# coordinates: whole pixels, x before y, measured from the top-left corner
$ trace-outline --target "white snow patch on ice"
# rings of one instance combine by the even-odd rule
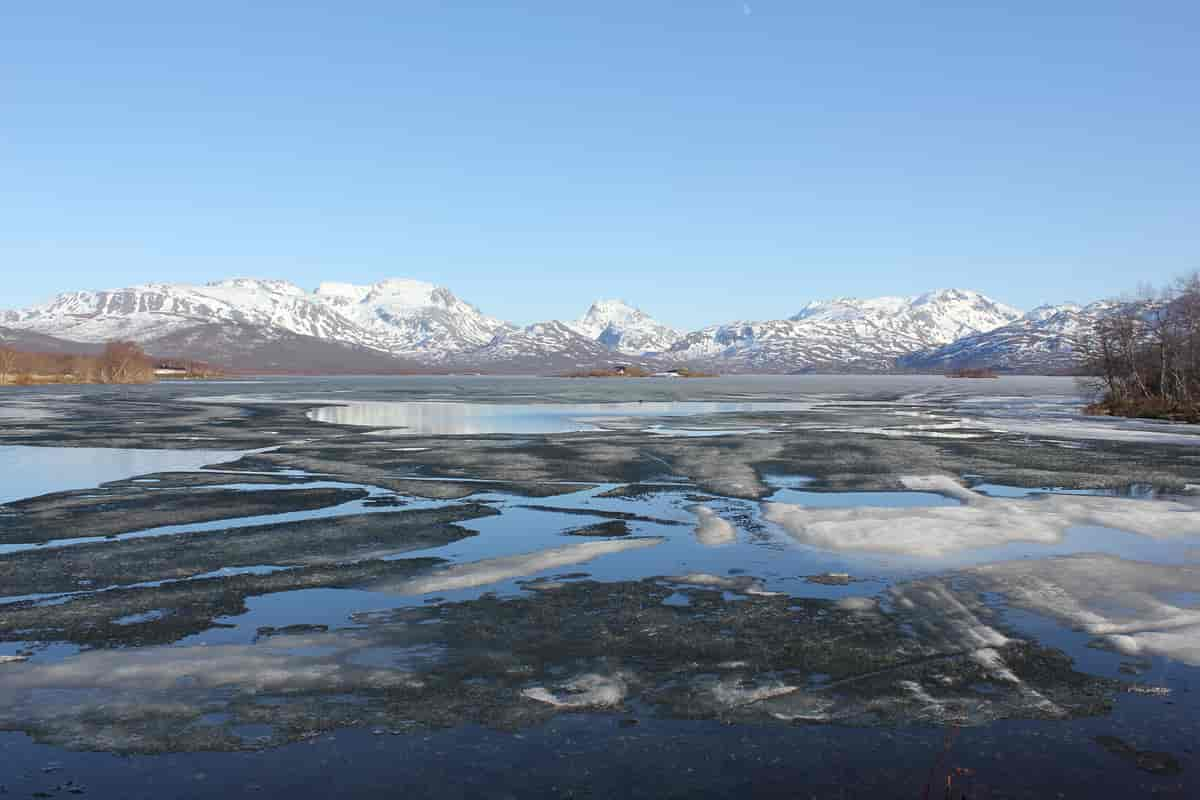
[[[1170,565],[1133,561],[1102,554],[1081,554],[1034,561],[1025,560],[983,565],[966,573],[979,581],[985,590],[1001,593],[1014,605],[1046,616],[1098,637],[1118,652],[1128,655],[1148,653],[1167,656],[1200,667],[1200,607],[1184,605],[1178,594],[1200,591],[1200,566]]]
[[[696,515],[699,521],[695,531],[696,540],[706,546],[718,546],[736,542],[736,530],[733,525],[719,516],[711,509],[702,505],[692,505],[687,509]]]
[[[937,491],[963,502],[960,507],[885,508],[816,508],[784,503],[764,502],[764,517],[784,528],[792,537],[805,544],[829,550],[878,552],[936,558],[959,551],[1022,542],[1053,544],[1060,542],[1069,527],[1091,525],[1118,529],[1158,539],[1200,535],[1200,512],[1183,502],[1072,495],[1041,495],[1025,498],[993,498],[969,490],[944,476],[918,476],[901,479],[908,490]]]
[[[1176,424],[1120,420],[1104,421],[1022,418],[1006,417],[1002,418],[990,417],[987,421],[989,427],[998,432],[1017,433],[1043,437],[1048,436],[1072,439],[1158,443],[1167,444],[1200,445],[1200,434],[1187,432]]]
[[[789,694],[798,690],[798,687],[784,684],[778,680],[755,686],[744,686],[742,682],[737,680],[722,680],[714,683],[710,689],[713,700],[720,706],[731,708],[749,705],[768,699]]]
[[[724,577],[706,573],[690,573],[679,576],[669,576],[662,579],[670,583],[681,584],[709,588],[716,588],[742,594],[760,596],[775,596],[781,593],[766,590],[761,581],[749,576]]]
[[[847,597],[837,600],[834,605],[840,610],[856,612],[877,612],[879,609],[878,603],[874,598],[858,596],[860,597]]]
[[[522,694],[527,698],[559,708],[575,709],[617,706],[622,702],[628,691],[626,681],[620,676],[605,676],[589,673],[574,678],[562,684],[555,691],[544,687],[533,687],[523,690]]]
[[[1012,683],[1021,683],[1020,679],[1016,676],[1003,660],[999,652],[991,647],[978,649],[971,654],[973,659],[987,670],[990,677]]]
[[[922,639],[948,651],[972,651],[1000,648],[1008,644],[1009,638],[981,619],[973,608],[964,603],[962,598],[939,580],[932,579],[896,585],[889,592],[896,606],[913,617]]]
[[[586,562],[601,556],[655,546],[664,542],[663,538],[637,538],[633,539],[596,541],[569,545],[528,553],[454,565],[427,576],[370,587],[375,591],[413,595],[473,588],[562,567]]]

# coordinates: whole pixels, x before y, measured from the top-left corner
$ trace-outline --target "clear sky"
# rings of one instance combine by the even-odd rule
[[[801,2],[797,0],[706,1],[386,2],[80,2],[5,3],[0,29],[0,307],[26,306],[64,290],[164,281],[200,282],[238,275],[285,278],[310,287],[322,280],[369,282],[394,275],[434,281],[492,314],[520,322],[579,315],[595,297],[621,296],[676,326],[789,315],[809,300],[844,295],[910,294],[941,286],[972,287],[1017,306],[1094,299],[1200,268],[1200,8],[1197,2]]]

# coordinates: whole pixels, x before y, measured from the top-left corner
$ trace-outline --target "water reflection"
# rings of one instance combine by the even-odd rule
[[[990,608],[939,580],[897,587],[891,612],[868,600],[802,599],[759,590],[754,577],[691,576],[605,583],[577,579],[539,580],[518,597],[481,596],[471,600],[353,616],[358,626],[334,631],[312,626],[262,630],[253,644],[99,649],[51,664],[15,663],[0,670],[0,726],[32,730],[37,737],[71,747],[140,752],[182,749],[234,750],[298,740],[327,728],[368,724],[389,731],[475,722],[510,729],[539,724],[558,712],[651,706],[660,715],[754,723],[833,722],[866,726],[914,721],[937,724],[977,725],[1004,718],[1066,719],[1105,713],[1118,684],[1076,673],[1068,661],[1049,658],[1038,644],[1017,640],[995,629]],[[264,741],[248,745],[235,728],[254,724],[272,726]]]
[[[4,478],[0,485],[0,504],[51,492],[93,487],[106,482],[149,473],[198,469],[206,465],[234,460],[244,455],[241,451],[182,449],[168,450],[75,447],[0,446],[0,463],[4,464]]]
[[[1122,700],[1191,703],[1185,689],[1200,664],[1200,573],[1181,556],[1200,534],[1196,506],[1137,489],[1128,497],[1036,493],[983,483],[967,488],[948,476],[898,479],[907,491],[814,492],[806,478],[760,472],[782,452],[770,438],[724,440],[718,454],[680,469],[676,483],[563,486],[554,499],[533,500],[480,483],[469,518],[459,493],[429,503],[396,493],[390,506],[349,505],[286,516],[147,528],[114,541],[2,555],[22,578],[72,592],[51,603],[12,598],[0,618],[0,726],[72,748],[118,751],[239,750],[307,740],[338,726],[397,733],[440,727],[530,729],[564,712],[675,718],[761,724],[980,725],[1003,719],[1055,720],[1062,727],[1102,720]],[[687,431],[731,430],[702,415],[795,409],[778,403],[589,404],[362,403],[314,412],[314,419],[430,433],[548,432],[637,426],[644,418],[690,416]],[[79,456],[83,483],[227,459],[234,454],[168,452],[165,461],[124,461],[122,451],[48,453],[58,474],[31,472],[24,486],[69,476],[61,457]],[[728,486],[762,486],[769,502],[701,493],[694,482],[719,470]],[[189,492],[191,485],[155,476],[128,483],[123,492]],[[1102,668],[1063,654],[1072,635]],[[245,476],[228,475],[230,491],[265,490]],[[81,643],[86,651],[37,649],[54,640]],[[429,540],[434,513],[449,529],[443,539]],[[167,568],[180,573],[176,583],[145,583]],[[111,549],[110,557],[71,557],[86,547]],[[583,446],[600,451],[614,438],[596,436]],[[1150,665],[1170,660],[1172,673],[1150,675]],[[1048,622],[1031,634],[1024,621],[1034,615]],[[357,485],[311,480],[308,489]],[[387,455],[379,463],[408,465],[408,458]],[[383,467],[356,480],[390,475]]]
[[[526,403],[519,404],[438,402],[403,402],[361,401],[309,411],[310,419],[321,422],[379,428],[394,428],[404,435],[540,434],[595,431],[630,420],[670,417],[691,417],[720,414],[800,411],[812,407],[806,403],[662,402],[568,404]],[[660,425],[655,427],[657,431],[712,436],[713,429],[679,430]]]
[[[962,551],[995,548],[1016,542],[1056,546],[1072,527],[1107,526],[1161,540],[1200,535],[1200,514],[1189,505],[1167,500],[1142,500],[1080,494],[1048,494],[1017,498],[997,498],[973,491],[944,476],[908,476],[900,479],[916,495],[929,489],[962,503],[954,506],[902,507],[894,502],[882,507],[825,508],[786,502],[766,502],[764,516],[802,543],[829,550],[885,553],[933,560]],[[813,493],[782,490],[777,494],[786,497]]]

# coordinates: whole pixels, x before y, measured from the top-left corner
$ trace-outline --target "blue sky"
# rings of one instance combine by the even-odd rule
[[[1200,268],[1200,4],[1189,2],[922,3],[684,2],[511,2],[173,3],[112,1],[8,4],[0,31],[0,263],[7,278],[0,307],[31,305],[65,289],[114,287],[155,280],[200,282],[238,275],[287,278],[308,287],[323,279],[365,282],[401,275],[441,283],[488,312],[519,322],[580,314],[596,296],[619,296],[678,326],[789,315],[809,300],[841,295],[907,294],[944,286],[972,287],[1017,306],[1099,298]]]

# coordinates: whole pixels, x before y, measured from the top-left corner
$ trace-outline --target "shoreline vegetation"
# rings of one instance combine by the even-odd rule
[[[982,379],[998,379],[999,375],[993,370],[989,368],[961,368],[947,372],[944,377],[951,378]]]
[[[1200,424],[1200,405],[1180,406],[1150,399],[1139,401],[1120,403],[1115,403],[1108,400],[1102,400],[1085,406],[1084,413],[1090,416],[1116,416],[1129,418]]]
[[[1200,271],[1160,291],[1141,289],[1137,298],[1116,303],[1077,343],[1081,357],[1080,387],[1099,398],[1084,407],[1083,414],[1098,416],[1114,416],[1200,424]],[[226,373],[203,362],[175,359],[154,359],[133,341],[109,341],[98,354],[30,352],[0,345],[0,387],[57,384],[142,384],[164,379],[182,380],[222,378]],[[663,371],[636,364],[617,364],[559,374],[566,378],[716,378],[720,374],[684,367]],[[949,379],[998,379],[1001,375],[994,368],[965,366],[946,370],[942,375]]]
[[[213,378],[222,376],[221,371],[200,362],[175,360],[154,360],[135,343],[127,341],[113,341],[106,344],[101,352],[93,354],[32,352],[19,351],[10,347],[0,347],[0,386],[21,386],[67,384],[143,384],[155,382],[160,378],[183,379]]]
[[[1090,386],[1101,398],[1084,409],[1086,414],[1200,423],[1200,273],[1195,273],[1158,292],[1143,288],[1138,299],[1123,302],[1096,324],[1085,344],[1086,372],[1093,376]]]

